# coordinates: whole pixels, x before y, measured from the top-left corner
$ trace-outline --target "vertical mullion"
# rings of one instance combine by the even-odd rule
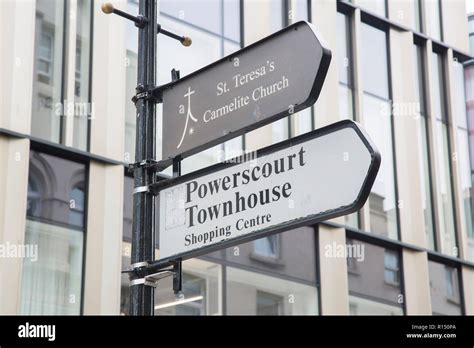
[[[91,135],[91,129],[92,123],[91,125],[92,102],[92,83],[93,61],[93,54],[94,32],[94,12],[95,0],[91,0],[90,11],[90,38],[89,44],[90,46],[88,60],[89,64],[88,85],[88,102],[91,107],[90,112],[87,116],[87,130],[86,151],[90,151]]]
[[[362,24],[361,19],[361,11],[357,8],[351,13],[350,22],[352,47],[351,51],[353,68],[352,77],[353,104],[354,112],[353,116],[354,120],[364,125],[365,121],[363,115],[363,101],[364,95],[362,69],[361,55],[362,43],[361,28]],[[370,231],[370,210],[368,200],[358,213],[359,219],[359,228],[364,231]]]
[[[68,3],[67,18],[68,24],[66,52],[66,57],[65,61],[66,65],[65,82],[65,97],[63,101],[66,105],[63,105],[64,114],[63,118],[64,124],[62,128],[64,133],[63,144],[72,147],[73,143],[74,111],[75,95],[74,91],[75,87],[75,74],[76,46],[77,8],[77,0],[70,0]]]

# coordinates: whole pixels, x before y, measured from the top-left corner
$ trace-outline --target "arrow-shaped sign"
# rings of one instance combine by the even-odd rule
[[[320,93],[331,59],[331,51],[323,45],[321,38],[311,24],[302,21],[294,24],[245,48],[166,86],[162,93],[163,109],[163,160],[179,156],[183,158],[234,137],[310,106],[315,103]]]
[[[210,167],[169,181],[167,187],[159,189],[160,259],[194,257],[219,249],[272,234],[351,213],[361,208],[369,195],[380,165],[380,154],[363,130],[354,122],[345,120],[258,151],[255,157],[246,157],[246,161],[240,163],[238,159]]]

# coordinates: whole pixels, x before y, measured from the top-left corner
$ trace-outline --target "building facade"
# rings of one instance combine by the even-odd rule
[[[277,315],[310,314],[451,315],[474,314],[473,150],[472,119],[474,91],[465,0],[224,0],[174,1],[160,0],[159,21],[164,28],[193,38],[193,46],[186,48],[164,36],[158,36],[158,83],[169,83],[173,67],[185,75],[297,21],[307,20],[315,24],[332,51],[332,61],[321,95],[314,106],[182,161],[183,174],[347,118],[361,123],[382,153],[382,164],[369,199],[359,212],[312,226],[300,228],[185,261],[182,293],[174,296],[170,278],[161,279],[155,292],[156,315]],[[126,167],[134,161],[135,109],[131,101],[136,83],[137,53],[137,29],[121,17],[103,15],[98,0],[6,0],[0,6],[0,246],[36,245],[38,258],[9,256],[0,258],[0,314],[128,314],[128,277],[120,271],[130,266],[133,180]],[[114,0],[114,7],[138,14],[137,0]],[[157,154],[161,154],[162,112],[157,105]]]

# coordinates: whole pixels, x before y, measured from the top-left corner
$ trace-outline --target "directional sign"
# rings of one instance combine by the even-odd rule
[[[351,213],[361,208],[369,194],[380,165],[380,155],[364,131],[354,122],[345,120],[269,147],[260,151],[254,156],[246,156],[246,161],[233,160],[228,163],[222,163],[176,179],[159,191],[160,237],[160,259],[181,257],[185,259],[267,235]]]
[[[197,71],[169,85],[163,92],[163,160],[178,156],[185,157],[310,106],[315,103],[320,93],[331,59],[331,51],[325,48],[321,39],[312,25],[304,21],[298,22],[235,53]]]

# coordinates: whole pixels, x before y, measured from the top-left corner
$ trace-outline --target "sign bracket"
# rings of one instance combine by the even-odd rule
[[[179,293],[182,289],[182,259],[178,259],[165,262],[167,263],[155,262],[140,262],[134,265],[131,265],[129,269],[123,270],[122,273],[129,273],[130,279],[130,286],[142,285],[156,288],[158,281],[169,276],[173,276],[173,290],[175,294]]]

